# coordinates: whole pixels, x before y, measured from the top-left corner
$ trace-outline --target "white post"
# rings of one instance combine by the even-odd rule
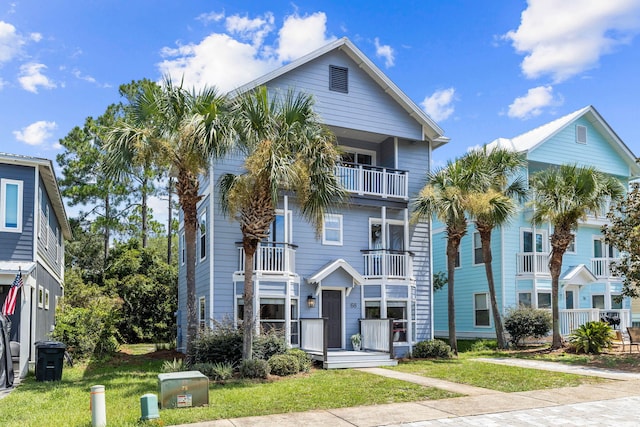
[[[106,415],[105,392],[105,386],[101,385],[96,385],[91,387],[91,405],[92,427],[106,427]]]

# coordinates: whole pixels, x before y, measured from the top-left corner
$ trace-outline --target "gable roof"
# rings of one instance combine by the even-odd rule
[[[597,277],[583,264],[578,264],[578,265],[569,267],[569,269],[562,273],[559,279],[567,284],[584,285],[590,283],[597,282]]]
[[[534,150],[576,120],[584,116],[604,137],[630,168],[632,176],[636,176],[640,175],[640,167],[636,162],[636,157],[593,106],[589,105],[522,134],[512,138],[498,138],[487,145],[488,150],[497,147],[509,149],[514,151],[528,153]]]
[[[403,92],[370,60],[347,38],[343,37],[332,42],[304,56],[285,65],[246,84],[231,92],[231,97],[265,84],[290,71],[310,62],[319,57],[333,50],[340,50],[346,54],[368,75],[407,112],[409,116],[421,124],[423,135],[433,141],[433,149],[449,142],[449,138],[444,135],[444,131],[421,109]]]
[[[307,282],[311,284],[317,284],[340,268],[341,268],[354,279],[355,284],[360,284],[364,283],[364,278],[358,273],[356,269],[343,259],[337,259],[320,268],[317,272],[308,278],[307,277]]]
[[[44,184],[63,235],[66,240],[72,239],[72,234],[55,174],[52,161],[48,159],[4,153],[0,153],[0,163],[14,164],[18,164],[37,167],[41,178]]]

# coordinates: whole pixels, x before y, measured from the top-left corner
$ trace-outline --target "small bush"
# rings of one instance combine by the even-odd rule
[[[241,362],[239,370],[240,376],[243,378],[257,378],[266,379],[270,372],[269,365],[267,361],[260,359],[254,359],[250,360],[246,360]]]
[[[216,363],[197,363],[191,366],[191,369],[199,371],[205,375],[210,379],[214,381],[222,381],[227,380],[233,377],[234,367],[233,363],[225,362],[220,362]]]
[[[577,354],[581,352],[599,354],[603,349],[611,347],[612,343],[612,329],[607,323],[599,321],[591,321],[580,326],[571,333],[569,339],[571,348],[575,350]]]
[[[309,354],[298,348],[295,348],[287,350],[286,354],[295,356],[298,360],[299,366],[299,372],[309,372],[311,368],[312,364],[312,360]]]
[[[428,340],[419,342],[413,347],[412,356],[415,358],[452,358],[452,351],[450,346],[444,342],[439,340]]]
[[[496,350],[497,348],[497,342],[494,340],[477,340],[470,346],[469,350],[473,352],[489,351]]]
[[[268,361],[268,365],[270,369],[271,374],[282,376],[287,376],[297,374],[300,370],[300,366],[298,358],[294,355],[288,354],[278,354],[271,357]]]
[[[230,321],[224,322],[216,323],[212,329],[203,331],[193,340],[191,348],[188,354],[189,360],[193,363],[219,363],[226,362],[236,364],[240,362],[242,355],[242,346],[243,340],[241,331],[234,326]]]
[[[504,320],[504,326],[510,336],[510,341],[517,346],[527,337],[538,338],[544,337],[551,331],[552,325],[551,313],[546,310],[537,309],[526,307],[521,307],[509,310]]]
[[[171,361],[167,360],[163,362],[162,368],[162,372],[167,373],[184,371],[185,369],[185,365],[183,361],[183,359],[178,359],[174,358],[173,361]]]
[[[268,360],[273,356],[277,354],[284,354],[287,350],[287,345],[286,340],[282,333],[275,330],[271,330],[258,336],[254,337],[253,346],[253,357],[259,359]]]

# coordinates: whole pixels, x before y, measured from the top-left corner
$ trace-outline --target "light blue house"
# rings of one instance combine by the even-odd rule
[[[627,187],[629,180],[640,174],[635,156],[593,107],[588,106],[579,110],[511,139],[500,138],[490,143],[489,147],[501,147],[524,153],[527,161],[525,178],[536,172],[556,165],[577,163],[582,166],[592,166],[617,178]],[[578,226],[573,244],[563,258],[563,271],[560,278],[559,302],[561,335],[567,335],[585,321],[609,318],[620,328],[631,326],[630,303],[627,298],[620,302],[616,298],[621,292],[621,280],[610,272],[609,265],[618,255],[616,249],[607,245],[601,233],[601,227],[607,220],[602,212],[591,216]],[[549,237],[553,231],[548,224],[531,224],[531,210],[523,205],[519,213],[508,226],[494,230],[492,237],[493,267],[499,308],[503,316],[509,308],[521,305],[547,309],[551,309],[551,280],[548,264],[550,249]],[[456,331],[459,337],[496,337],[490,309],[488,287],[483,263],[479,236],[471,224],[466,235],[461,242],[458,267],[455,272]],[[447,286],[434,294],[435,336],[448,336]],[[446,272],[446,237],[442,227],[434,225],[433,245],[434,249],[434,272]]]
[[[10,339],[20,343],[19,365],[15,374],[24,377],[28,371],[29,362],[35,362],[34,342],[47,339],[53,329],[58,298],[63,295],[64,267],[64,241],[72,236],[51,160],[0,153],[0,305],[4,302],[10,287],[18,272],[22,273],[23,286],[19,292],[14,314],[8,317],[11,322]]]
[[[271,91],[286,91],[290,88],[314,95],[316,109],[324,123],[333,131],[344,154],[344,161],[335,171],[350,194],[349,202],[326,215],[321,237],[301,217],[294,197],[282,194],[269,238],[257,250],[254,277],[257,330],[277,328],[284,332],[290,345],[305,349],[324,362],[325,367],[362,366],[395,362],[389,356],[405,354],[415,342],[432,337],[432,316],[429,223],[409,223],[409,201],[424,185],[432,150],[448,141],[440,128],[360,51],[347,38],[333,42],[240,88],[240,93],[264,84]],[[200,222],[196,264],[197,304],[201,327],[226,319],[237,323],[243,309],[243,254],[239,224],[223,216],[220,209],[217,182],[222,173],[241,171],[243,158],[229,158],[211,164],[208,176],[201,179],[203,197],[198,209]],[[186,328],[186,301],[183,230],[181,225],[178,330],[178,347],[184,351]],[[367,360],[372,354],[361,353],[356,362],[343,358],[353,355],[350,335],[362,333],[364,349],[381,354],[381,359]]]

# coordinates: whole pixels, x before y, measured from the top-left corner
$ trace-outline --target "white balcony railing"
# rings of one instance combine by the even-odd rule
[[[620,258],[591,258],[591,270],[594,275],[598,278],[603,278],[618,277],[611,271],[611,264],[614,262],[618,262]]]
[[[291,244],[275,242],[267,242],[259,244],[254,257],[254,272],[269,273],[278,273],[295,272],[295,250],[296,246]],[[243,274],[245,265],[245,255],[243,247],[241,246],[238,248],[239,254],[238,272]]]
[[[406,171],[349,163],[344,163],[336,167],[336,174],[341,185],[349,192],[363,195],[378,196],[384,198],[390,197],[395,198],[408,199],[408,172]]]
[[[580,326],[590,321],[604,321],[610,324],[615,330],[626,331],[627,326],[631,326],[631,314],[629,309],[612,309],[606,310],[593,308],[591,309],[577,309],[559,310],[559,314],[560,332],[562,336],[567,336]]]
[[[364,277],[382,277],[406,279],[411,278],[413,270],[412,263],[412,252],[385,250],[379,250],[367,250],[363,251],[364,265]]]
[[[545,253],[541,252],[537,253],[516,253],[517,263],[517,274],[522,275],[537,274],[548,275],[550,274],[549,265],[549,253]]]

